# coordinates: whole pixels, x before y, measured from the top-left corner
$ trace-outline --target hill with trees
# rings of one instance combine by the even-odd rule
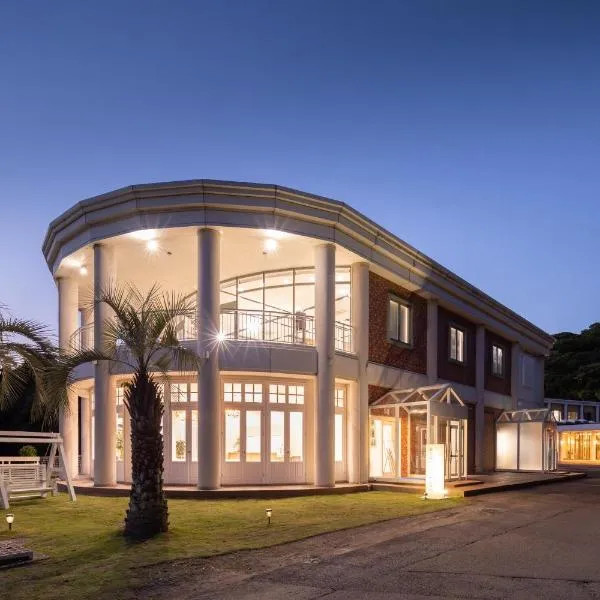
[[[545,383],[545,397],[556,398],[591,400],[600,400],[600,323],[595,323],[578,334],[567,332],[555,334],[556,342],[546,362]]]

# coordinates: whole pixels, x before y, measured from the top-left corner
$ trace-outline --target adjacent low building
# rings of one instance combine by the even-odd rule
[[[546,398],[545,403],[547,408],[551,410],[558,425],[559,447],[559,461],[565,465],[600,465],[600,402],[588,400],[573,400]]]
[[[165,482],[213,489],[223,485],[300,484],[332,486],[336,483],[424,476],[426,443],[445,444],[447,479],[496,468],[496,421],[502,412],[543,407],[544,360],[554,340],[547,334],[342,202],[272,185],[200,180],[127,187],[78,203],[50,224],[42,250],[57,285],[59,300],[59,339],[61,347],[93,347],[106,325],[102,307],[87,308],[93,293],[113,283],[132,283],[143,289],[155,284],[197,298],[197,318],[181,319],[178,333],[183,343],[199,348],[208,360],[200,373],[173,373],[162,383],[164,395]],[[74,475],[91,476],[97,486],[130,481],[129,425],[121,386],[131,374],[101,363],[79,367],[70,399],[71,410],[61,416],[61,428]],[[459,243],[469,243],[468,236],[458,237]]]

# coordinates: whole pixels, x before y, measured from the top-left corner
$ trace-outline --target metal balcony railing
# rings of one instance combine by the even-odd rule
[[[262,311],[231,309],[222,309],[220,316],[220,335],[226,340],[244,340],[262,342],[307,345],[311,346],[315,345],[315,321],[313,316],[302,313],[290,313],[271,311]],[[336,322],[334,334],[335,338],[335,350],[348,353],[353,353],[352,340],[352,327],[347,323]],[[78,329],[72,336],[70,341],[73,348],[77,350],[92,349],[94,345],[94,327],[92,323]],[[194,317],[181,316],[178,320],[176,328],[179,341],[190,341],[196,339],[196,322]]]

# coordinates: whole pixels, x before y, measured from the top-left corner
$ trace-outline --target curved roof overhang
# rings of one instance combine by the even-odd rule
[[[116,236],[147,228],[204,227],[244,227],[280,230],[335,243],[355,253],[373,265],[406,281],[410,287],[425,296],[434,298],[513,341],[518,341],[530,352],[546,356],[554,339],[543,331],[344,203],[292,189],[273,185],[206,180],[185,181],[139,185],[123,188],[79,202],[50,224],[42,248],[50,270],[54,274],[63,258],[88,245]]]

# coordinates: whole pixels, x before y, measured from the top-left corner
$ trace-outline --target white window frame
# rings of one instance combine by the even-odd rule
[[[411,303],[392,294],[388,294],[387,325],[388,339],[396,343],[408,346],[412,346],[412,307]],[[395,323],[393,322],[394,312],[395,310]]]
[[[467,346],[466,342],[467,338],[467,333],[465,329],[455,324],[450,324],[448,331],[448,356],[450,361],[458,364],[465,365],[466,363]],[[453,330],[456,331],[456,343],[453,343],[453,336],[452,334]],[[462,336],[462,343],[458,343],[459,334]]]

